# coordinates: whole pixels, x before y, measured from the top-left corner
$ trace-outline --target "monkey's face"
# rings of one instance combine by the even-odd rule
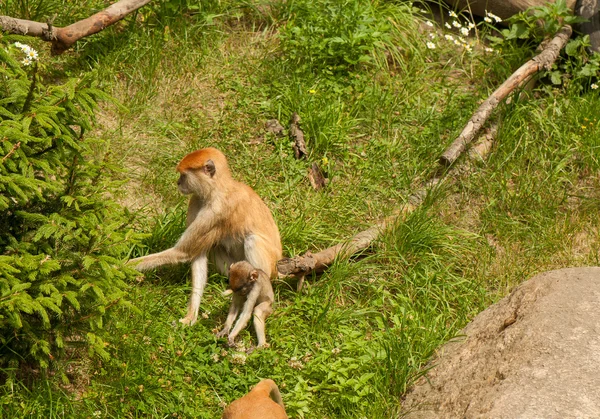
[[[209,198],[212,192],[216,187],[216,182],[224,176],[226,180],[229,173],[226,157],[219,151],[212,148],[206,148],[186,155],[179,163],[176,168],[180,175],[178,182],[178,188],[181,193],[186,195],[190,194],[194,194],[203,199]]]
[[[247,262],[239,262],[234,264],[230,267],[229,278],[229,288],[238,295],[247,295],[253,287],[257,279],[258,275],[257,271]]]
[[[183,195],[195,194],[201,197],[205,197],[209,195],[211,191],[214,187],[213,182],[214,170],[211,174],[202,168],[200,169],[190,169],[180,172],[180,176],[177,182],[178,189]]]
[[[178,189],[180,193],[184,195],[188,195],[193,193],[201,188],[197,176],[193,171],[189,170],[181,173],[179,178],[177,182]]]

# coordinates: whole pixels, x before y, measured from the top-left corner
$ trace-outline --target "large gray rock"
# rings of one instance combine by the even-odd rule
[[[465,337],[452,341],[441,348],[431,370],[419,380],[402,404],[408,418],[600,418],[600,267],[562,269],[540,274],[522,284],[507,297],[480,313],[463,331]]]

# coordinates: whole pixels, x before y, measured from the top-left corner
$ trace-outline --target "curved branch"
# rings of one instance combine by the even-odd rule
[[[485,160],[492,150],[493,140],[497,132],[497,126],[493,125],[485,136],[481,136],[480,140],[474,146],[470,159],[433,178],[411,195],[406,202],[391,215],[381,220],[376,224],[367,229],[356,234],[348,240],[316,253],[309,252],[290,258],[283,258],[277,262],[277,268],[280,278],[290,277],[294,276],[299,278],[298,291],[303,286],[304,276],[313,272],[322,272],[337,259],[347,259],[357,253],[370,247],[373,241],[377,239],[379,235],[417,209],[425,200],[429,192],[446,180],[451,179],[450,174],[457,172],[455,176],[465,171],[472,170],[472,162]]]

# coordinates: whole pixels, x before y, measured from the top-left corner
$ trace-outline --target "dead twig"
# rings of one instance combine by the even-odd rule
[[[313,162],[309,170],[308,177],[312,187],[316,190],[319,190],[325,187],[327,183],[327,181],[321,169],[317,163]]]
[[[21,144],[20,140],[19,142],[16,143],[8,153],[8,154],[3,157],[2,159],[2,163],[3,163],[15,153],[18,148],[20,148]]]
[[[280,123],[277,119],[270,119],[272,120],[267,120],[265,123],[265,131],[269,133],[271,133],[278,137],[284,135],[284,131],[285,129]]]
[[[298,159],[305,157],[307,153],[306,145],[303,131],[299,128],[300,116],[295,112],[291,116],[290,125],[289,136],[294,142],[293,147],[295,158]]]

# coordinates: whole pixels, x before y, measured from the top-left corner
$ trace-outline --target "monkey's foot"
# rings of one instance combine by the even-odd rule
[[[228,335],[229,331],[230,330],[224,329],[216,333],[215,334],[217,338],[222,338]]]
[[[188,315],[186,317],[179,319],[179,322],[184,325],[191,326],[196,323],[196,320],[198,319]]]

